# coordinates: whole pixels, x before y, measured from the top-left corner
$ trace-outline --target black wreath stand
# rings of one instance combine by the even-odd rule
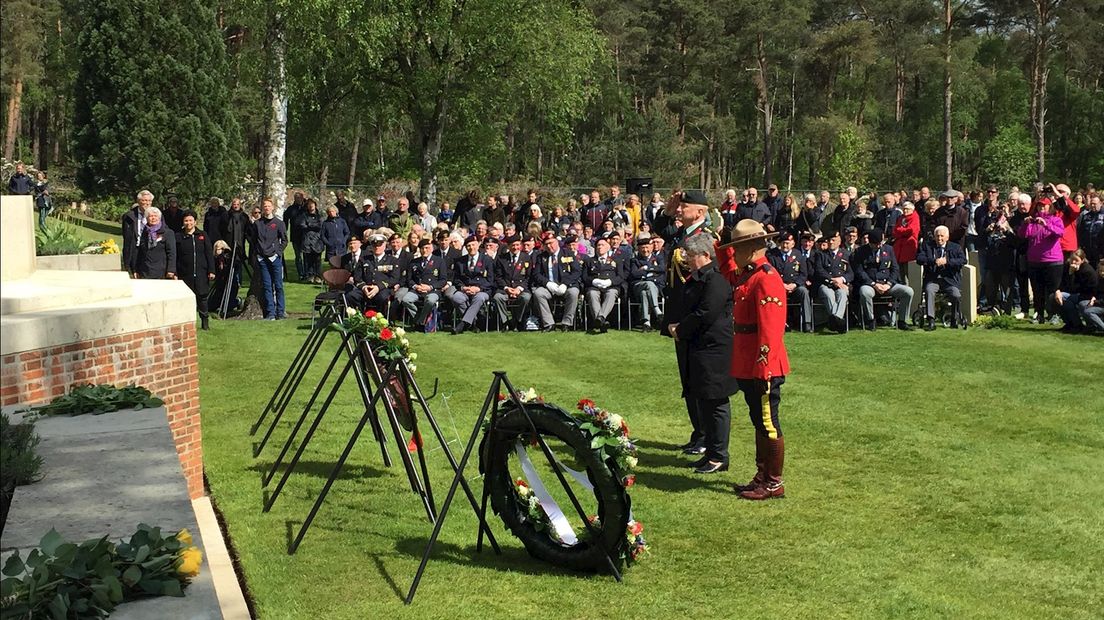
[[[391,467],[391,462],[386,447],[386,439],[376,408],[377,404],[382,404],[387,422],[392,432],[412,490],[421,498],[429,521],[434,523],[437,518],[417,415],[411,401],[417,402],[454,471],[461,471],[438,424],[405,359],[394,360],[381,368],[368,340],[344,331],[341,343],[275,460],[262,480],[262,486],[268,486],[288,453],[317,398],[342,357],[347,360],[279,481],[265,502],[263,510],[269,512],[291,475],[348,375],[353,373],[364,407],[364,412],[290,547],[289,554],[295,553],[366,426],[371,423],[375,439],[379,442],[385,466]],[[251,432],[256,432],[269,412],[275,411],[276,415],[259,447],[254,449],[255,458],[261,452],[329,331],[337,319],[315,326]],[[398,416],[399,399],[386,393],[397,379],[405,394],[420,467],[416,468],[406,446]],[[485,532],[496,553],[500,550],[484,517],[480,515],[480,536]],[[462,481],[465,493],[473,509],[479,511],[473,492],[466,481]]]
[[[445,499],[435,522],[433,531],[424,551],[421,561],[404,602],[408,605],[412,602],[442,528],[458,486],[468,487],[464,477],[464,471],[482,431],[484,421],[490,416],[486,433],[498,433],[497,425],[500,415],[500,396],[504,387],[506,391],[505,398],[514,404],[524,416],[541,450],[586,528],[593,536],[594,541],[601,539],[563,473],[546,441],[538,431],[525,405],[509,380],[505,371],[493,371],[494,376],[480,412]],[[481,500],[476,512],[480,522],[480,527],[477,538],[476,551],[481,553],[484,530],[496,553],[500,552],[486,525],[486,514],[489,491],[485,473]],[[610,571],[618,582],[622,582],[622,576],[608,548],[604,550]],[[474,500],[468,490],[469,499]]]

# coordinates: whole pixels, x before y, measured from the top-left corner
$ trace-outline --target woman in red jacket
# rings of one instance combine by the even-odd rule
[[[917,254],[920,229],[920,219],[915,210],[915,205],[911,202],[906,201],[902,206],[902,214],[893,230],[893,250],[899,264],[902,277],[907,273],[907,263],[914,261]]]

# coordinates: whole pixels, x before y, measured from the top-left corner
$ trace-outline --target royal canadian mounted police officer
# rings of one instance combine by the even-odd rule
[[[766,258],[767,240],[777,234],[767,232],[762,224],[745,218],[730,233],[728,242],[717,248],[717,260],[720,270],[733,285],[733,342],[730,374],[737,379],[749,409],[749,415],[756,432],[756,474],[748,484],[733,487],[742,499],[759,500],[782,497],[784,493],[782,474],[784,458],[784,440],[779,421],[780,389],[790,369],[783,341],[786,318],[786,292],[782,279]]]
[[[196,228],[196,212],[189,210],[182,214],[182,230],[176,234],[176,276],[187,285],[195,295],[197,308],[201,319],[201,328],[205,330],[209,329],[209,316],[207,298],[210,291],[210,283],[215,277],[215,263],[212,243],[209,236],[203,231]]]
[[[660,332],[664,335],[671,336],[670,325],[681,321],[685,312],[683,308],[684,288],[692,270],[686,261],[681,245],[686,238],[706,234],[716,241],[720,237],[706,225],[708,201],[704,192],[696,190],[673,193],[669,198],[662,213],[655,218],[655,231],[665,240],[667,271],[664,287],[664,309]],[[694,399],[684,397],[692,429],[689,441],[680,448],[685,454],[702,455],[706,453],[704,428],[700,424]],[[687,347],[675,340],[676,357],[680,368],[684,368],[687,363]],[[715,214],[714,223],[722,223],[719,214]],[[685,383],[681,386],[684,394],[688,392]]]

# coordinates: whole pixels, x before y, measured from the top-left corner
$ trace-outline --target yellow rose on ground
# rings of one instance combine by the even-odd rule
[[[184,547],[191,547],[193,543],[193,539],[188,529],[182,529],[177,533],[176,538],[181,542]]]
[[[179,557],[177,567],[178,574],[188,578],[192,578],[198,575],[202,559],[202,553],[197,547],[191,546],[184,550]]]

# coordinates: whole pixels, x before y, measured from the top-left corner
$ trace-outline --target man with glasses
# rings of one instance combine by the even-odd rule
[[[462,314],[462,319],[453,330],[453,335],[459,335],[473,327],[482,307],[490,298],[494,291],[494,280],[495,269],[493,260],[479,251],[480,240],[472,234],[465,241],[466,254],[455,261],[452,281],[457,288],[450,299]]]
[[[747,197],[744,203],[737,209],[736,220],[738,222],[744,219],[752,219],[766,226],[771,222],[771,213],[769,207],[764,203],[758,200],[758,194],[757,189],[753,187],[749,187],[745,193]]]

